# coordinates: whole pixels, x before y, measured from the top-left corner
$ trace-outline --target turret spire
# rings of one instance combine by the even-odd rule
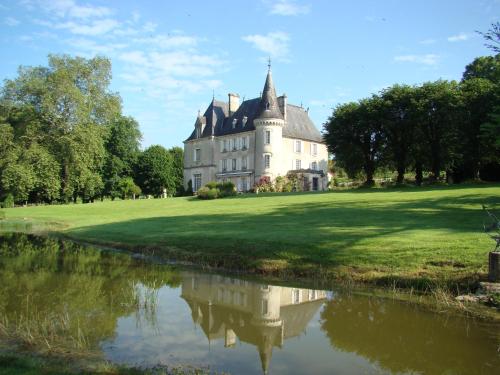
[[[259,118],[272,118],[283,119],[283,115],[280,110],[272,77],[271,68],[271,61],[269,57],[268,64],[268,71],[263,91],[261,97],[260,109],[260,113]]]

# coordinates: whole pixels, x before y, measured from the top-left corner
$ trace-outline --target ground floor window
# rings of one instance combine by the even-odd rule
[[[193,185],[193,189],[195,192],[199,190],[200,187],[201,189],[202,183],[202,175],[200,174],[194,174],[193,177],[194,181]]]
[[[264,154],[264,167],[266,168],[270,168],[270,155],[266,154],[265,156]]]
[[[241,189],[242,191],[246,191],[248,190],[248,186],[247,179],[246,177],[243,177],[241,183]]]

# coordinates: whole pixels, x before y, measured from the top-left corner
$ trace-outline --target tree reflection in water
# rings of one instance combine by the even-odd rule
[[[355,353],[394,373],[451,374],[494,374],[500,366],[499,355],[496,351],[499,340],[498,325],[490,325],[484,322],[425,311],[417,306],[411,305],[388,299],[359,296],[338,296],[335,300],[329,301],[321,313],[321,326],[329,338],[334,349]]]

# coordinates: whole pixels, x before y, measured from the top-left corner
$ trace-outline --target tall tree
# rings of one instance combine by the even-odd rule
[[[184,195],[184,183],[183,176],[184,160],[184,156],[183,149],[179,147],[173,147],[169,150],[172,160],[172,173],[174,181],[174,184],[177,196],[181,196]]]
[[[380,97],[374,95],[371,98],[362,100],[357,103],[350,103],[336,107],[332,115],[324,126],[324,137],[330,152],[334,154],[335,159],[339,164],[351,176],[355,175],[362,169],[366,177],[365,185],[372,185],[374,182],[374,173],[382,158],[384,145],[382,129],[383,115],[383,102]]]
[[[149,147],[139,155],[136,173],[136,180],[143,193],[152,195],[158,197],[162,195],[165,188],[168,195],[174,195],[176,190],[175,182],[172,171],[172,156],[165,148],[159,145],[155,145]]]
[[[108,89],[111,77],[111,66],[108,59],[101,57],[86,59],[77,57],[49,55],[49,67],[20,67],[17,79],[6,81],[3,88],[2,99],[3,106],[8,107],[10,113],[20,110],[24,113],[31,113],[38,123],[39,129],[35,134],[39,137],[38,143],[46,148],[61,166],[62,194],[65,200],[81,195],[90,200],[97,194],[102,187],[101,171],[104,154],[104,142],[107,126],[119,116],[121,110],[120,97]],[[17,131],[26,125],[26,121],[18,121],[14,127]]]
[[[481,163],[487,155],[488,150],[487,146],[480,136],[481,130],[481,126],[488,121],[498,99],[495,94],[495,85],[489,80],[482,78],[471,78],[463,81],[460,85],[460,91],[462,102],[461,118],[457,125],[459,133],[459,150],[455,167],[456,179],[461,180],[466,178],[479,179],[479,172],[481,167]]]
[[[111,123],[105,146],[106,150],[106,157],[104,169],[105,190],[105,194],[112,197],[123,196],[121,186],[129,183],[120,181],[125,178],[133,176],[133,172],[140,150],[140,142],[142,137],[138,124],[133,118],[120,116],[115,121]]]
[[[425,83],[417,89],[415,105],[417,119],[424,142],[425,141],[429,154],[430,164],[429,168],[432,174],[434,181],[438,179],[441,171],[452,167],[458,141],[458,133],[456,128],[456,124],[459,120],[460,99],[457,82],[449,81],[438,80],[438,81]]]
[[[385,103],[386,111],[386,117],[383,123],[383,129],[387,142],[388,153],[391,160],[397,171],[397,183],[401,184],[404,180],[404,175],[410,164],[414,150],[415,131],[416,121],[413,106],[415,95],[415,89],[407,85],[395,85],[382,92],[381,96]]]

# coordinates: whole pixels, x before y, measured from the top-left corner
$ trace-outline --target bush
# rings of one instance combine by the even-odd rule
[[[3,208],[10,208],[14,207],[14,199],[13,195],[9,193],[5,198],[3,202],[2,202],[0,206]]]
[[[233,183],[229,181],[228,182],[218,183],[216,186],[217,188],[220,192],[220,198],[226,197],[228,196],[232,196],[236,195],[236,189],[234,183]]]
[[[219,197],[220,193],[219,189],[215,188],[210,188],[206,186],[205,186],[203,187],[202,187],[198,190],[197,195],[199,199],[208,200],[215,199]]]
[[[218,185],[221,185],[216,182],[212,181],[209,182],[204,186],[207,187],[210,189],[213,189],[218,188]]]

